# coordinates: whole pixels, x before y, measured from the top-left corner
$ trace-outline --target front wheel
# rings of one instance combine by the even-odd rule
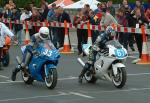
[[[22,71],[21,72],[22,78],[26,85],[27,84],[29,85],[32,84],[34,80],[31,76],[27,75]]]
[[[86,81],[89,83],[96,83],[97,79],[90,71],[87,71],[84,76]]]
[[[113,83],[116,88],[121,88],[125,85],[127,77],[125,68],[123,66],[122,68],[118,68],[117,67],[118,71],[117,75],[112,77],[112,79]]]
[[[57,81],[57,70],[55,69],[49,69],[48,77],[45,76],[45,83],[48,89],[54,89],[56,87]]]

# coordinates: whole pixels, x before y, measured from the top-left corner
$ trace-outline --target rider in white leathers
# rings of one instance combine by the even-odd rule
[[[4,23],[0,22],[0,63],[1,65],[2,53],[3,47],[5,44],[5,38],[7,35],[12,38],[14,37],[14,35]]]
[[[105,48],[107,46],[105,45],[106,43],[107,42],[113,39],[114,38],[111,38],[115,36],[115,32],[112,26],[109,26],[107,27],[105,32],[100,34],[97,38],[95,42],[90,49],[89,56],[88,57],[88,61],[83,68],[83,69],[80,74],[79,77],[79,83],[82,83],[82,79],[84,75],[87,71],[88,70],[90,69],[93,64],[94,66],[95,59],[96,61],[96,56],[98,51]]]

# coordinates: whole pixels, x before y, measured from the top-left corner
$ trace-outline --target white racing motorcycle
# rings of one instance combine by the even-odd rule
[[[126,59],[128,56],[127,50],[117,41],[116,40],[112,40],[106,43],[106,49],[104,49],[98,52],[96,58],[96,62],[95,60],[94,66],[93,66],[86,72],[84,76],[85,80],[89,83],[96,83],[97,79],[107,80],[113,83],[116,88],[121,88],[125,85],[127,76],[126,73],[126,71],[124,63]],[[87,44],[83,44],[83,51],[87,54],[85,55],[89,55],[89,50],[91,46],[92,45]],[[83,66],[86,64],[80,59],[82,58],[78,58],[78,62]]]

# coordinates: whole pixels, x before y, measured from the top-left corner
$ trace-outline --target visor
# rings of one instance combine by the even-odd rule
[[[42,34],[39,35],[43,38],[48,38],[48,35],[40,33]]]

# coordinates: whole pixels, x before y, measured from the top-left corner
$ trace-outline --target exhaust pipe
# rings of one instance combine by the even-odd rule
[[[82,60],[83,59],[79,58],[77,60],[80,65],[81,63],[81,67],[82,65],[84,68],[85,64]]]
[[[19,56],[16,56],[16,61],[17,59],[18,64],[21,64],[21,60]]]

